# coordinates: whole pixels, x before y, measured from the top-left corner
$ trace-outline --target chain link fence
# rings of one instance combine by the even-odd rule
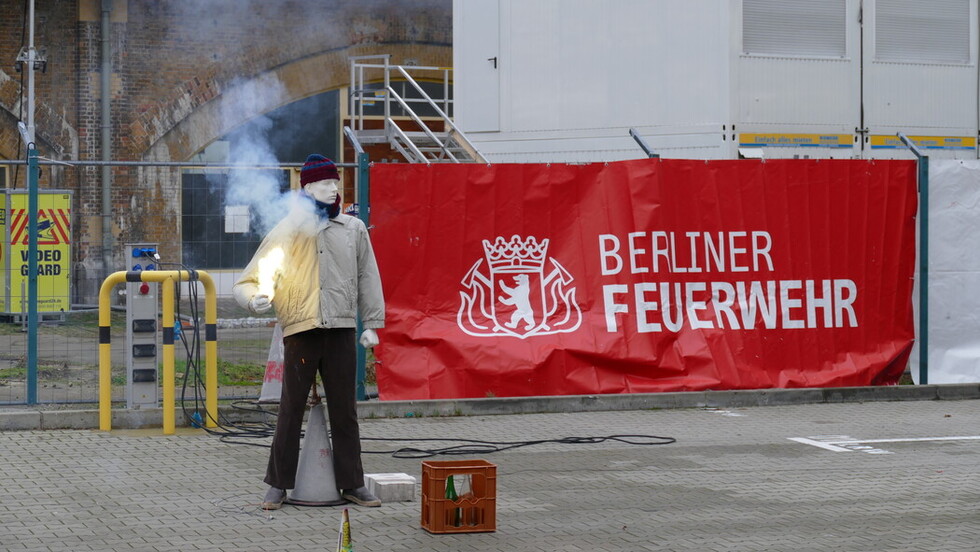
[[[286,197],[295,185],[294,164],[248,167],[191,167],[159,163],[165,173],[174,176],[154,181],[154,196],[175,198],[175,203],[161,207],[158,214],[142,218],[146,225],[134,225],[117,235],[111,255],[104,255],[85,219],[97,219],[101,214],[91,212],[90,202],[77,191],[39,189],[38,237],[38,310],[35,399],[29,387],[28,353],[27,256],[27,189],[2,188],[3,205],[0,214],[0,406],[35,404],[48,408],[98,403],[99,320],[97,292],[106,276],[114,271],[152,268],[169,270],[186,269],[207,271],[216,283],[218,312],[218,361],[220,398],[254,399],[259,397],[275,323],[274,312],[258,318],[239,307],[230,294],[233,283],[275,218],[269,215],[270,197]],[[194,399],[197,371],[203,379],[204,290],[202,285],[182,283],[177,292],[178,339],[176,343],[177,398]],[[127,362],[125,285],[111,291],[111,341],[113,401],[125,401]],[[242,194],[235,183],[245,170],[250,187],[260,179],[271,196],[251,197]],[[134,258],[125,248],[131,243],[158,244],[160,259]],[[73,182],[71,171],[92,170],[84,166],[58,166],[60,181]],[[132,162],[136,170],[147,170],[155,165]],[[155,201],[141,192],[131,201]],[[105,271],[103,259],[112,259],[111,270]]]

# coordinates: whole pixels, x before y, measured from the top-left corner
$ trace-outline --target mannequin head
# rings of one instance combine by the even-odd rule
[[[339,180],[330,179],[309,183],[304,188],[306,193],[318,201],[325,204],[332,205],[336,203],[339,195],[338,186]]]
[[[340,178],[335,165],[330,159],[318,154],[310,154],[304,164],[300,171],[300,184],[304,189],[309,185],[313,183],[329,180],[333,180],[338,183]]]
[[[340,199],[338,189],[339,175],[335,165],[330,159],[318,154],[310,154],[300,172],[300,182],[306,194],[316,201],[318,211],[330,218],[336,217],[340,210]]]

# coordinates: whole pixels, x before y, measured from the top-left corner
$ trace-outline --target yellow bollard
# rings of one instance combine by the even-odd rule
[[[99,396],[100,430],[111,431],[111,342],[110,335],[111,315],[110,294],[115,285],[127,281],[158,282],[163,284],[162,302],[163,306],[163,426],[163,434],[175,434],[174,303],[174,286],[181,281],[200,281],[205,287],[205,357],[206,427],[217,427],[217,338],[216,333],[217,307],[215,286],[210,275],[203,271],[120,271],[110,275],[101,285],[99,301]]]
[[[162,321],[163,341],[162,349],[163,369],[163,395],[162,399],[163,411],[163,434],[168,435],[175,434],[175,407],[174,326],[175,319],[173,306],[174,302],[174,282],[172,278],[166,278],[162,283],[162,291],[163,317]]]
[[[209,428],[217,427],[218,400],[217,347],[216,323],[217,319],[217,302],[214,284],[210,276],[204,272],[199,272],[199,277],[205,287],[205,364],[206,368],[205,381],[206,396],[205,405],[207,416],[205,426]]]
[[[126,272],[117,272],[110,275],[103,283],[100,289],[99,304],[99,396],[100,430],[107,431],[111,430],[111,346],[110,337],[111,315],[110,295],[111,291],[117,284],[125,281]]]

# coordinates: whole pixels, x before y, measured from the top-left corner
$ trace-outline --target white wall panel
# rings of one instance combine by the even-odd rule
[[[938,160],[930,163],[929,242],[928,320],[929,328],[928,384],[980,382],[980,256],[975,254],[980,247],[980,219],[977,214],[980,203],[980,161],[965,161]],[[911,355],[911,372],[918,382],[919,370],[918,339]],[[919,324],[918,275],[917,270],[914,297],[916,332]]]
[[[473,114],[482,100],[471,88],[474,71],[457,66],[457,121],[492,162],[515,159],[545,161],[606,154],[609,160],[644,156],[627,134],[630,127],[642,127],[644,139],[665,156],[735,157],[744,141],[779,141],[763,147],[767,157],[910,157],[907,148],[894,145],[895,132],[941,138],[945,146],[929,151],[936,157],[975,158],[978,125],[977,0],[687,0],[454,0],[454,17],[473,24],[494,19],[485,15],[488,3],[498,10],[499,70],[481,84],[499,91],[499,118],[487,124]],[[480,34],[454,29],[454,48],[469,52],[476,63],[486,63],[469,43]],[[972,146],[956,150],[957,140]],[[690,134],[676,130],[699,128]]]
[[[976,159],[977,114],[977,0],[937,0],[933,2],[912,2],[908,0],[864,0],[864,48],[863,87],[864,125],[869,130],[866,147],[871,156],[878,158],[910,158],[905,147],[886,144],[888,138],[901,131],[908,136],[923,136],[936,144],[925,151],[933,158]],[[960,148],[955,145],[961,141],[973,144],[972,148]]]
[[[686,2],[651,2],[644,0],[621,0],[613,4],[597,0],[501,0],[500,133],[495,138],[468,130],[465,117],[459,120],[463,129],[491,161],[511,159],[486,141],[511,141],[513,153],[539,151],[541,161],[552,161],[551,146],[535,146],[534,141],[548,139],[554,133],[572,131],[586,141],[566,142],[569,147],[586,148],[590,137],[598,143],[591,150],[608,152],[606,159],[643,157],[643,152],[628,135],[629,127],[656,127],[670,137],[673,126],[700,125],[709,128],[702,141],[713,144],[721,140],[722,126],[728,123],[730,89],[728,57],[729,31],[728,7],[720,10],[715,0],[690,0]],[[457,94],[457,109],[465,114],[469,99]],[[611,141],[599,137],[611,129],[617,138]],[[453,8],[468,9],[466,2],[457,2]],[[455,30],[454,41],[467,40]]]
[[[859,59],[832,59],[784,58],[757,56],[742,56],[739,61],[739,125],[758,124],[754,128],[761,129],[776,124],[799,129],[816,125],[842,132],[852,132],[860,120]]]
[[[745,137],[747,133],[767,134],[774,139],[808,138],[811,147],[764,147],[764,156],[769,157],[847,158],[860,156],[860,142],[855,140],[855,129],[860,126],[860,0],[830,0],[818,2],[807,0],[742,0],[742,13],[734,14],[739,23],[736,67],[737,89],[736,128],[741,143],[754,141]],[[840,136],[835,146],[811,146],[821,134]]]
[[[501,133],[480,135],[480,150],[491,162],[597,162],[644,158],[645,154],[627,132],[617,128],[591,129],[585,134],[579,129],[551,132]],[[650,147],[664,158],[720,159],[730,157],[730,144],[723,141],[723,134],[717,131],[716,126],[695,125],[686,127],[636,127]]]

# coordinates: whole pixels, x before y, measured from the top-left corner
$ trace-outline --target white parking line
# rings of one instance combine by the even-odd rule
[[[808,438],[798,437],[788,438],[793,441],[818,447],[837,452],[849,452],[853,450],[827,443]]]
[[[860,444],[877,443],[910,442],[935,441],[951,441],[974,440],[980,440],[980,436],[954,436],[950,437],[931,437],[913,438],[891,439],[850,440],[842,441],[837,441],[836,444]]]
[[[789,440],[837,452],[847,452],[856,451],[874,454],[892,454],[892,452],[872,446],[884,443],[890,443],[942,441],[963,441],[980,440],[980,436],[921,437],[917,438],[864,439],[857,439],[844,435],[825,435],[827,436],[790,437]]]

